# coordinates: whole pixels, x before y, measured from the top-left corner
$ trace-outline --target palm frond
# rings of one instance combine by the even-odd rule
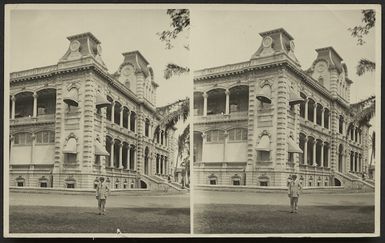
[[[372,103],[372,104],[363,109],[357,113],[356,114],[352,122],[355,124],[362,125],[368,123],[370,120],[375,114],[375,103]]]
[[[354,110],[360,110],[369,105],[370,103],[375,102],[375,96],[373,95],[365,99],[358,102],[354,103],[350,105],[350,108]]]
[[[176,75],[180,75],[186,73],[187,73],[191,70],[187,67],[183,67],[176,64],[170,63],[168,64],[167,64],[165,69],[164,72],[164,77],[166,80],[171,78],[172,77]]]
[[[375,63],[367,59],[363,58],[361,58],[356,68],[356,74],[360,76],[367,72],[373,72],[375,69]]]

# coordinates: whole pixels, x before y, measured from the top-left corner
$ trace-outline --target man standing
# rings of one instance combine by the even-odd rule
[[[300,192],[302,189],[302,187],[296,175],[292,175],[291,178],[291,179],[288,184],[288,195],[290,199],[291,211],[291,213],[297,213],[298,207],[298,200]]]
[[[104,183],[104,178],[102,177],[100,177],[100,181],[97,186],[96,191],[96,198],[98,201],[98,203],[99,215],[103,214],[104,216],[105,212],[105,206],[107,198],[109,191],[109,189],[106,183]]]

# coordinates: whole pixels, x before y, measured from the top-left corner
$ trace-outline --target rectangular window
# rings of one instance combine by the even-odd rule
[[[100,156],[99,155],[95,155],[95,164],[99,165],[100,163]]]
[[[68,183],[67,186],[67,188],[73,188],[71,189],[75,188],[75,184],[73,183]]]
[[[40,182],[40,187],[45,188],[46,188],[48,183],[46,182]]]
[[[233,185],[240,185],[240,180],[233,180]]]
[[[216,179],[210,179],[210,185],[216,185]]]
[[[23,187],[24,186],[24,182],[17,182],[17,186],[19,187]]]
[[[270,159],[270,152],[268,151],[259,151],[258,156],[259,154],[259,161],[269,161]]]
[[[260,181],[260,186],[268,186],[268,182],[266,181]]]
[[[68,163],[76,163],[77,154],[65,154],[65,162]]]

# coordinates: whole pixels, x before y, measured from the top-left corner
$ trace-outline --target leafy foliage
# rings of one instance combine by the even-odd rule
[[[176,125],[180,119],[182,119],[184,123],[186,121],[188,117],[190,112],[189,105],[190,101],[188,97],[184,98],[186,99],[176,101],[168,105],[161,107],[157,108],[157,111],[159,115],[163,116],[163,118],[160,124],[161,126],[165,125],[167,129],[172,127]]]
[[[370,97],[364,100],[358,102],[354,104],[351,104],[351,110],[355,113],[355,117],[354,118],[353,123],[360,125],[367,124],[370,120],[375,114],[375,96],[370,96]]]
[[[172,41],[177,38],[179,34],[185,30],[189,30],[190,24],[190,13],[189,9],[168,9],[166,14],[170,15],[171,20],[171,24],[170,25],[171,29],[156,33],[159,35],[161,41],[165,42],[166,46],[166,49],[170,49],[173,48]],[[184,46],[187,50],[189,49],[189,45],[188,44]]]
[[[353,37],[357,38],[357,45],[362,45],[365,43],[364,38],[364,36],[368,34],[371,28],[373,28],[375,25],[375,19],[376,21],[375,15],[375,11],[371,9],[367,10],[362,10],[363,17],[362,19],[363,25],[356,26],[348,29]]]

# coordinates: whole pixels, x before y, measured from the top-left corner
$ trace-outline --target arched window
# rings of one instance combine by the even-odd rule
[[[53,144],[55,141],[55,133],[52,131],[41,131],[36,133],[36,144]]]
[[[32,143],[32,134],[30,133],[18,133],[14,135],[14,144],[17,145],[31,145]]]
[[[224,131],[218,130],[211,130],[206,133],[207,135],[206,140],[207,142],[216,143],[220,143],[224,141]]]
[[[149,129],[150,123],[149,119],[146,119],[145,122],[145,136],[149,137]]]
[[[342,115],[340,115],[339,118],[339,133],[342,134],[343,134],[343,125],[344,119]]]
[[[235,128],[230,130],[229,131],[229,141],[246,141],[247,139],[247,129],[241,128]]]

